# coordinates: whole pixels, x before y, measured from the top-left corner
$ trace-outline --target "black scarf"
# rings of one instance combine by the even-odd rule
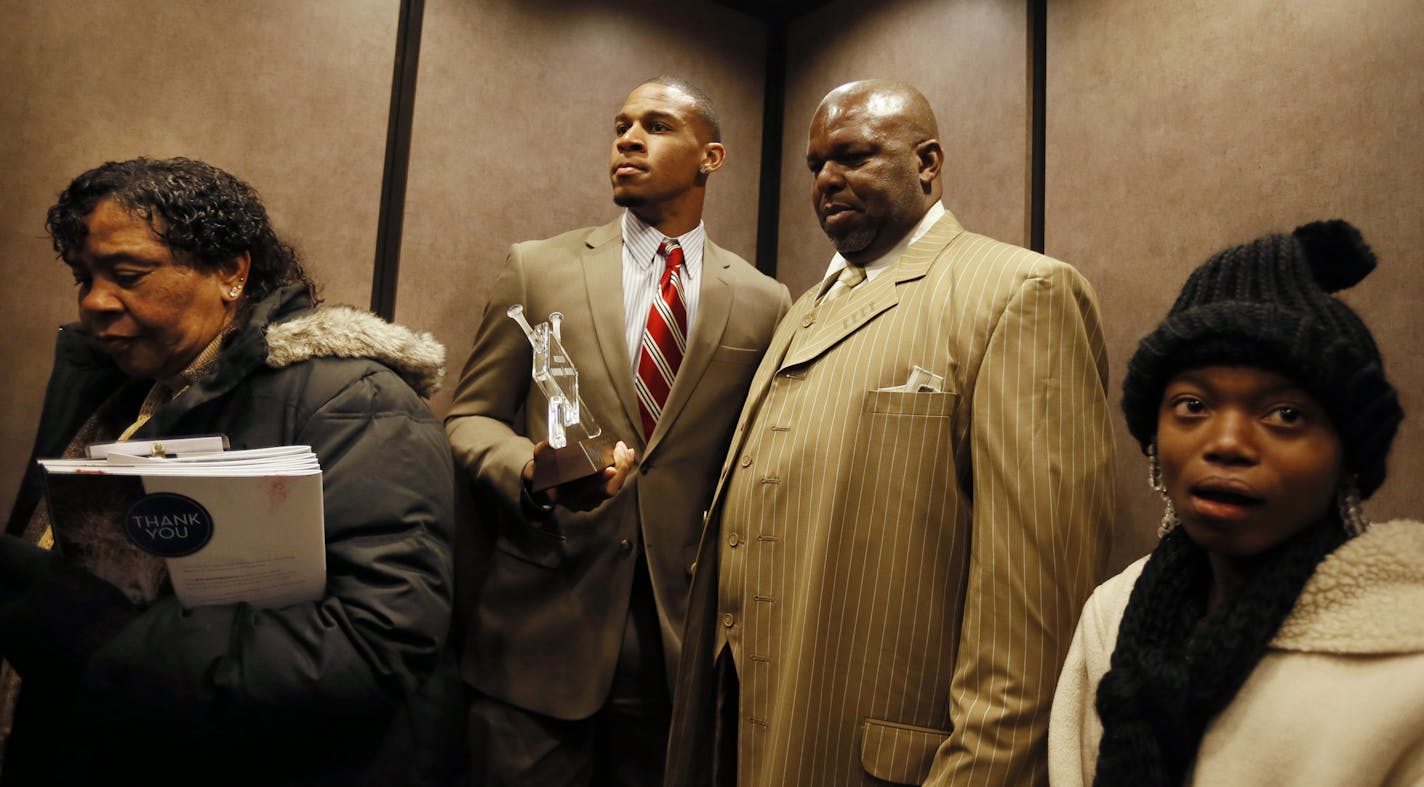
[[[1097,689],[1096,706],[1103,728],[1094,786],[1181,785],[1189,773],[1206,726],[1229,703],[1261,657],[1319,562],[1348,538],[1338,520],[1332,516],[1260,556],[1260,567],[1229,601],[1207,614],[1205,607],[1212,574],[1206,554],[1178,527],[1159,542],[1133,589],[1122,620],[1110,667]]]

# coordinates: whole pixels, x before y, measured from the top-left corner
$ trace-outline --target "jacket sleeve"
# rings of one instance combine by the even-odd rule
[[[494,494],[510,511],[521,511],[523,467],[532,459],[534,443],[515,428],[529,394],[532,359],[530,344],[520,327],[506,314],[509,307],[516,304],[528,306],[520,246],[512,247],[504,268],[494,284],[476,332],[472,348],[456,388],[444,425],[458,466]]]
[[[993,325],[972,395],[970,435],[973,495],[972,537],[960,642],[950,689],[951,734],[938,750],[927,784],[1038,785],[1047,784],[1046,751],[1050,701],[1078,614],[1101,573],[1109,551],[1114,479],[1113,441],[1106,397],[1106,354],[1094,298],[1085,281],[1067,265],[1049,261],[1025,278]]]
[[[453,469],[442,429],[423,402],[389,370],[377,368],[341,386],[306,419],[293,441],[310,444],[322,463],[326,533],[327,588],[322,600],[275,609],[257,609],[245,604],[182,608],[173,595],[163,596],[94,653],[84,674],[87,709],[113,723],[159,719],[177,735],[191,722],[210,735],[226,729],[310,729],[309,725],[386,713],[400,705],[435,668],[449,626],[452,582]]]
[[[141,613],[115,586],[70,562],[53,550],[41,548],[7,533],[0,536],[0,657],[9,661],[26,679],[45,680],[71,685],[82,672],[92,654]]]

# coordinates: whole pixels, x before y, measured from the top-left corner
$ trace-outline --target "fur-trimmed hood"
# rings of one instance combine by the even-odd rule
[[[1340,546],[1320,563],[1270,645],[1274,649],[1303,652],[1368,655],[1424,652],[1424,524],[1410,519],[1373,524],[1366,532]]]
[[[384,321],[376,315],[348,306],[328,306],[306,311],[293,318],[270,324],[266,331],[267,353],[266,364],[273,368],[280,368],[312,358],[363,358],[376,361],[392,369],[421,396],[428,397],[440,388],[445,372],[446,349],[431,334],[415,332],[402,326]]]

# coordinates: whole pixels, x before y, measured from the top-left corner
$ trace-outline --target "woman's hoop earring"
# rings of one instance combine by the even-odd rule
[[[1359,535],[1368,529],[1370,523],[1362,508],[1357,480],[1353,475],[1344,480],[1337,492],[1337,506],[1342,524],[1347,534],[1352,537]]]
[[[1148,445],[1147,452],[1149,463],[1149,469],[1148,480],[1149,486],[1163,498],[1165,506],[1164,513],[1157,532],[1159,539],[1165,536],[1181,524],[1175,510],[1175,506],[1167,494],[1163,480],[1155,441]]]

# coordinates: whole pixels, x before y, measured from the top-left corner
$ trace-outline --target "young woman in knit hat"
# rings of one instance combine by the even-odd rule
[[[1055,785],[1411,785],[1424,784],[1424,524],[1409,521],[1369,524],[1359,506],[1385,481],[1387,452],[1403,414],[1369,330],[1349,307],[1329,294],[1356,284],[1374,268],[1375,258],[1353,225],[1331,220],[1222,251],[1194,271],[1165,320],[1141,342],[1125,376],[1123,406],[1130,430],[1149,458],[1150,482],[1166,501],[1160,541],[1155,551],[1097,589],[1084,609],[1057,692],[1050,727],[1050,778]]]

